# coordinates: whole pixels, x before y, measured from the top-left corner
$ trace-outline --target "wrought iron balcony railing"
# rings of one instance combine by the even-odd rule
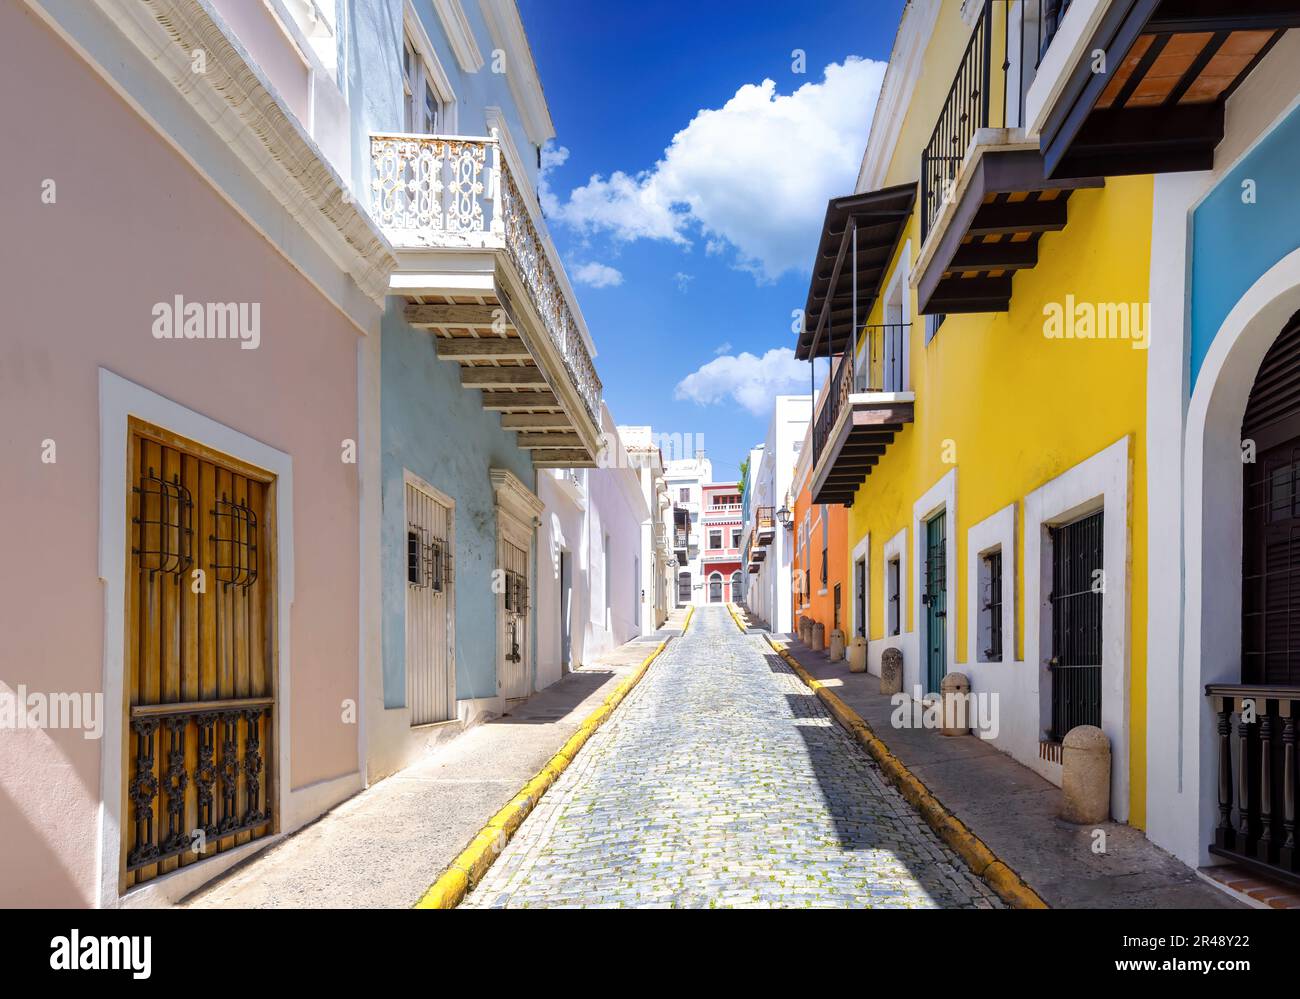
[[[758,506],[755,516],[755,533],[759,536],[757,542],[761,545],[767,543],[763,540],[763,536],[771,537],[775,530],[774,506]]]
[[[864,341],[860,353],[844,353],[837,359],[815,418],[813,430],[813,464],[817,464],[843,409],[853,394],[860,393],[905,391],[903,363],[904,343],[911,324],[882,324],[866,326],[863,331]]]
[[[495,249],[503,251],[518,276],[596,426],[600,426],[601,383],[578,326],[567,283],[561,279],[562,269],[532,199],[523,197],[497,138],[377,133],[371,136],[371,193],[373,213],[386,236],[398,249]]]

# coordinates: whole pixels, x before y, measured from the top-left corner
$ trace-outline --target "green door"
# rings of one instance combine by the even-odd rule
[[[924,638],[926,653],[926,693],[937,693],[946,670],[945,624],[946,610],[946,543],[944,514],[940,512],[926,523],[925,593],[923,597],[926,627]]]

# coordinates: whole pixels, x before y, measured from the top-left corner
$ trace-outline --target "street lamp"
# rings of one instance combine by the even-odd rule
[[[787,505],[783,504],[776,514],[779,523],[787,530],[791,529],[793,522],[793,516]]]

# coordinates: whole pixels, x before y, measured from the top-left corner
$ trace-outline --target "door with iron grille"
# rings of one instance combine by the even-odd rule
[[[450,720],[456,716],[453,640],[453,606],[452,509],[450,503],[409,480],[406,484],[406,652],[407,703],[412,727]]]
[[[499,646],[501,650],[498,673],[502,696],[508,698],[526,697],[531,691],[531,678],[527,653],[529,629],[528,551],[503,538],[499,543],[499,564],[503,572],[503,590],[501,604]]]
[[[123,890],[271,833],[275,827],[276,648],[275,643],[275,477],[156,427],[132,419],[129,428],[129,476],[125,650],[126,730],[120,882]]]
[[[1104,515],[1101,511],[1070,523],[1049,529],[1052,553],[1052,587],[1050,598],[1052,621],[1052,656],[1050,660],[1052,717],[1049,738],[1059,743],[1071,729],[1080,725],[1102,726],[1102,617],[1104,586]]]
[[[925,592],[923,598],[925,609],[926,693],[937,693],[946,670],[946,539],[945,515],[941,512],[926,522]]]

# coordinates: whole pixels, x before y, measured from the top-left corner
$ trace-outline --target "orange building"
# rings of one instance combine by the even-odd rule
[[[810,489],[812,463],[811,435],[814,419],[801,447],[790,491],[794,497],[793,512],[794,548],[792,562],[793,577],[791,591],[793,628],[797,633],[799,617],[805,616],[824,625],[825,645],[829,646],[831,631],[838,626],[846,629],[846,645],[853,636],[847,632],[851,620],[864,620],[864,615],[852,615],[848,604],[854,591],[848,578],[847,531],[848,507],[838,504],[812,504]]]

